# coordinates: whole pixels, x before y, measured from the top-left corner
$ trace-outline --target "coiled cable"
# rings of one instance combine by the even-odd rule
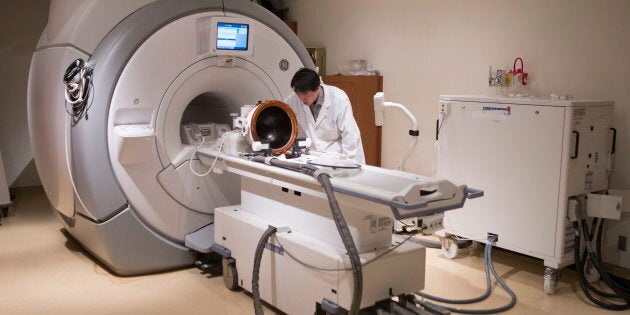
[[[84,115],[86,119],[88,119],[87,112],[89,105],[88,101],[90,98],[91,91],[93,90],[92,80],[93,76],[93,69],[87,66],[84,60],[79,58],[74,60],[66,69],[63,78],[63,82],[65,85],[65,100],[66,112],[73,117],[73,124],[76,124]]]

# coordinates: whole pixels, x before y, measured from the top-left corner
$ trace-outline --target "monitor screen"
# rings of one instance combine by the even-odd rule
[[[248,39],[249,31],[249,24],[219,22],[217,22],[216,49],[221,50],[246,51],[248,50],[249,43]]]

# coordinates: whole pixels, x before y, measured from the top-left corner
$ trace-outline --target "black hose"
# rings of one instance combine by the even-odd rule
[[[491,310],[492,313],[497,313],[506,311],[510,309],[516,305],[517,299],[515,292],[509,287],[499,275],[494,266],[492,260],[492,253],[490,249],[489,253],[489,257],[490,269],[494,276],[496,280],[504,290],[510,295],[511,299],[509,303],[504,306],[497,308]],[[496,238],[492,237],[491,243],[496,242]]]
[[[486,245],[484,256],[484,261],[486,273],[487,285],[487,291],[479,297],[470,299],[458,300],[449,300],[458,302],[460,303],[453,302],[447,302],[449,299],[440,298],[441,301],[436,299],[436,301],[453,304],[468,304],[469,300],[477,300],[469,303],[479,302],[488,298],[491,288],[489,279],[489,275],[491,272],[501,287],[510,295],[511,299],[506,305],[500,307],[488,309],[469,309],[457,308],[442,306],[446,309],[454,313],[471,314],[492,314],[507,311],[516,305],[517,299],[516,295],[501,278],[495,268],[492,262],[492,245],[498,240],[494,236],[489,238],[488,242]],[[426,294],[419,292],[415,293],[424,297]],[[466,301],[467,303],[461,303],[462,301]],[[426,298],[433,299],[428,297]]]
[[[318,173],[319,168],[313,165],[280,160],[276,158],[271,158],[256,156],[251,161],[269,164],[275,166],[304,173],[317,179],[320,183],[327,196],[332,216],[350,261],[352,269],[353,279],[353,295],[349,314],[354,315],[359,313],[361,303],[363,285],[362,270],[359,254],[347,224],[334,194],[332,185],[330,181],[330,176],[325,173]]]
[[[275,234],[277,229],[273,226],[269,226],[263,234],[260,239],[257,245],[254,258],[254,263],[252,281],[252,292],[255,314],[260,315],[264,314],[262,306],[260,294],[259,289],[259,282],[260,266],[266,243],[267,243],[271,235]]]
[[[486,288],[485,292],[481,295],[477,297],[465,299],[453,299],[438,297],[427,293],[421,292],[416,292],[416,294],[422,297],[432,300],[444,303],[455,304],[469,304],[479,302],[484,300],[488,298],[491,292],[491,284],[490,271],[488,261],[488,254],[491,244],[489,243],[485,245],[484,256],[484,266],[486,281]]]
[[[587,280],[584,284],[590,291],[595,293],[603,297],[610,298],[615,298],[617,294],[602,291],[596,288]],[[586,264],[589,257],[586,247],[582,252],[581,261],[580,259],[582,269],[576,269],[576,271],[581,273],[585,273]],[[598,223],[598,218],[593,218],[592,223],[589,234],[592,240],[595,236],[595,229]],[[591,256],[590,259],[594,259]],[[579,266],[576,264],[576,268]],[[598,257],[600,254],[598,252]],[[601,228],[601,222],[600,225]]]
[[[627,305],[630,309],[630,294],[628,294],[627,289],[620,285],[615,281],[611,277],[605,269],[601,260],[597,259],[597,255],[592,248],[591,242],[591,238],[587,237],[585,240],[585,246],[590,257],[592,257],[591,262],[596,269],[600,274],[600,278],[617,294],[619,299],[627,300]],[[586,219],[582,219],[581,223],[584,230],[588,230],[588,224]],[[588,234],[584,234],[585,236]]]
[[[602,242],[603,238],[602,238],[605,220],[606,219],[602,218],[599,225],[596,242],[597,258],[601,265],[603,265],[602,246]],[[619,284],[623,291],[630,295],[630,281],[613,274],[608,274]]]
[[[580,258],[579,249],[581,242],[581,237],[578,231],[580,229],[579,224],[575,221],[574,227],[576,231],[574,241],[576,248],[574,251],[574,260],[576,264],[576,269],[580,286],[583,292],[588,299],[596,305],[602,308],[610,310],[624,310],[622,305],[619,305],[602,301],[593,295],[591,291],[597,294],[597,290],[592,290],[589,288],[590,286],[583,273],[584,266]]]
[[[329,174],[321,173],[317,178],[325,192],[328,198],[329,204],[334,221],[350,260],[352,268],[353,280],[354,285],[353,296],[351,306],[349,313],[353,315],[358,314],[361,305],[362,291],[363,287],[362,268],[358,251],[344,217],[334,194]]]
[[[575,240],[574,259],[576,266],[579,283],[586,297],[596,305],[607,310],[620,311],[630,309],[630,296],[628,288],[614,280],[604,267],[601,258],[601,236],[604,222],[600,223],[600,228],[597,232],[597,246],[599,246],[597,253],[592,249],[591,242],[591,237],[595,232],[588,233],[589,229],[584,213],[585,209],[584,202],[581,198],[575,198],[578,204],[577,217],[577,221],[573,223],[575,234]],[[587,259],[580,257],[581,238],[584,238],[585,252],[585,256],[589,256],[593,267],[599,272],[600,278],[614,293],[603,292],[594,288],[587,280],[584,274],[584,263]],[[626,304],[618,304],[600,299],[600,297],[622,301]],[[599,295],[599,298],[593,295]]]

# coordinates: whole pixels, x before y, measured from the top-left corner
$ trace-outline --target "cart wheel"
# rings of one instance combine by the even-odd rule
[[[450,259],[454,259],[458,254],[459,249],[456,241],[448,237],[444,237],[446,238],[440,238],[441,244],[441,249],[442,253],[446,258]]]
[[[544,291],[545,293],[550,295],[555,293],[558,287],[559,277],[560,277],[558,269],[548,267],[545,269],[544,278]]]
[[[8,216],[9,208],[8,206],[4,206],[0,208],[0,210],[2,217],[6,217]]]
[[[223,272],[223,278],[225,286],[230,290],[234,291],[239,289],[238,282],[238,276],[234,258],[225,258],[225,256],[222,260]]]
[[[593,283],[598,281],[600,279],[600,275],[599,273],[593,265],[591,261],[591,260],[590,256],[586,261],[585,265],[584,266],[584,274],[586,279],[589,283]]]

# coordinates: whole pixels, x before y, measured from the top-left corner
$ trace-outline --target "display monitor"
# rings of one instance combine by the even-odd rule
[[[200,19],[197,24],[199,43],[199,53],[211,52],[219,56],[252,56],[254,49],[256,30],[255,21],[250,18],[240,17],[212,17],[210,18]]]
[[[249,47],[249,24],[222,22],[217,22],[216,27],[217,34],[216,39],[216,50],[241,51],[247,51]]]

